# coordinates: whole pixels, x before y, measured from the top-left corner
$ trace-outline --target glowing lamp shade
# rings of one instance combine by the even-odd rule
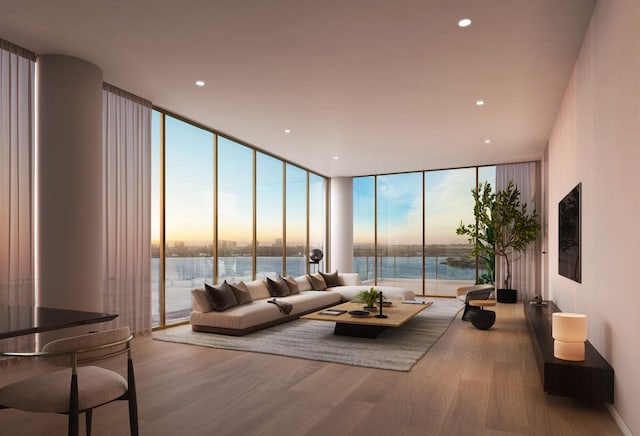
[[[554,356],[557,358],[570,361],[581,361],[585,360],[585,342],[587,338],[587,317],[583,314],[558,312],[552,314],[552,335],[554,339]]]

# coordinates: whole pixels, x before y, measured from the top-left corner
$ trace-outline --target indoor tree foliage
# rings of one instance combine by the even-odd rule
[[[475,223],[466,225],[461,222],[455,233],[468,236],[468,241],[473,247],[471,256],[478,256],[486,261],[494,256],[504,257],[507,268],[507,274],[504,283],[505,288],[511,289],[511,265],[515,255],[523,250],[532,242],[536,240],[540,227],[537,221],[537,215],[535,209],[531,214],[527,213],[527,204],[521,204],[519,191],[511,180],[505,190],[493,192],[491,185],[487,182],[480,184],[478,188],[472,190],[474,201],[474,211]]]

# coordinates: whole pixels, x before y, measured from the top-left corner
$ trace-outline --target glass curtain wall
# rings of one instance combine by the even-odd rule
[[[217,201],[218,215],[218,282],[225,280],[232,282],[241,280],[248,281],[253,280],[254,274],[253,242],[254,238],[253,227],[253,171],[254,150],[223,137],[218,138],[218,197]]]
[[[325,265],[327,260],[325,242],[326,240],[327,224],[326,212],[327,214],[326,197],[327,183],[325,178],[309,172],[308,223],[309,221],[309,249],[322,249],[324,256],[321,262],[317,266],[318,271],[326,271]],[[316,266],[314,266],[312,273],[316,271]]]
[[[284,272],[288,275],[299,276],[307,272],[308,259],[307,234],[307,171],[290,164],[286,164],[286,263]]]
[[[406,173],[381,176],[376,176],[377,186],[376,212],[377,268],[377,284],[385,285],[403,286],[421,290],[422,284],[422,173]]]
[[[465,238],[457,235],[456,230],[461,221],[468,222],[473,221],[473,201],[471,190],[477,186],[477,181],[495,182],[495,166],[360,177],[353,178],[354,224],[354,271],[359,273],[363,282],[405,286],[425,295],[455,296],[455,291],[458,287],[475,283],[488,271],[485,265],[477,265],[476,259],[469,259],[471,248]],[[375,265],[375,276],[372,272],[371,265]]]
[[[478,264],[478,281],[484,283],[495,283],[495,259],[493,258],[488,262],[485,260],[479,259]],[[489,166],[487,167],[478,167],[478,186],[482,183],[487,182],[492,186],[494,193],[496,188],[496,166]]]
[[[470,259],[471,247],[468,243],[466,237],[457,235],[456,230],[461,220],[466,223],[472,222],[474,204],[471,192],[476,183],[476,168],[471,168],[457,169],[425,172],[424,197],[425,210],[424,221],[425,249],[425,294],[450,296],[455,294],[456,288],[473,284],[476,278],[476,259]]]
[[[283,181],[284,165],[282,161],[258,152],[256,156],[256,278],[275,277],[283,272],[284,238],[283,231],[284,209],[284,185]]]
[[[165,210],[165,298],[164,307],[168,323],[187,319],[192,309],[190,290],[202,286],[204,281],[213,277],[213,177],[214,171],[213,134],[209,132],[173,118],[165,117]]]
[[[360,274],[363,283],[374,283],[375,277],[375,176],[359,177],[353,179],[353,223],[354,251],[354,271]]]
[[[210,283],[233,282],[280,274],[301,275],[308,271],[308,246],[325,250],[327,229],[327,182],[325,178],[211,131],[155,110],[152,114],[152,257],[151,266],[152,288],[152,325],[156,327],[187,321],[192,308],[191,289]]]
[[[161,252],[161,246],[163,246],[161,239],[161,218],[162,214],[161,197],[161,171],[163,159],[161,155],[163,138],[162,137],[163,128],[162,123],[164,119],[158,111],[152,111],[151,155],[151,241],[152,245],[151,276],[152,314],[152,325],[164,324],[160,317],[164,306],[160,300],[161,293],[160,288],[161,277],[164,275],[161,271],[161,264],[160,259],[164,256]]]

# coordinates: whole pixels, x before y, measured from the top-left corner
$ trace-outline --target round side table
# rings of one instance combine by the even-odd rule
[[[488,299],[484,300],[471,300],[467,303],[472,306],[480,307],[480,310],[472,311],[470,314],[470,319],[472,324],[478,329],[487,330],[491,328],[495,322],[496,316],[495,312],[488,310],[484,310],[485,307],[495,306],[497,302],[493,299]]]

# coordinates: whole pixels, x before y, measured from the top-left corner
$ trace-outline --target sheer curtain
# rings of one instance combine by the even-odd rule
[[[35,54],[0,39],[0,305],[33,305],[35,297],[34,272],[33,178],[34,174],[34,100]],[[14,350],[32,342],[32,338],[28,336],[11,340],[0,341],[0,347]],[[31,314],[13,312],[0,314],[2,323],[11,323],[13,317],[27,317]]]
[[[107,283],[104,288],[104,311],[120,314],[113,322],[118,326],[129,326],[134,333],[146,333],[151,331],[151,287],[150,272],[151,250],[151,215],[151,103],[105,83],[103,94],[103,136],[105,171],[105,234]]]
[[[520,193],[520,202],[527,205],[527,210],[530,214],[534,209],[540,214],[537,197],[538,173],[536,162],[501,165],[496,166],[496,190],[505,190],[509,182],[513,181]],[[516,255],[512,265],[512,288],[519,290],[519,296],[526,295],[533,296],[540,293],[539,266],[540,243],[539,239],[527,247],[520,255]],[[497,287],[501,287],[506,277],[506,265],[503,257],[499,257],[496,261],[496,281]]]

